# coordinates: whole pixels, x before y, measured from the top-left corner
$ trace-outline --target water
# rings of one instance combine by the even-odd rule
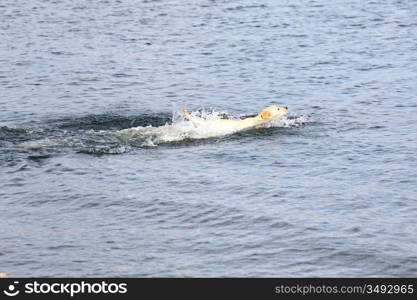
[[[0,200],[1,221],[0,242],[0,271],[13,276],[361,276],[416,276],[417,272],[417,84],[417,10],[414,1],[271,1],[178,1],[22,1],[3,0],[0,5]],[[236,133],[209,132],[186,123],[179,112],[184,108],[208,118],[252,116],[271,103],[290,107],[289,116],[264,127]]]

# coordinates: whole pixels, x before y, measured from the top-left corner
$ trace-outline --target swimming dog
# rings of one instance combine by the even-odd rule
[[[238,131],[247,129],[252,128],[257,126],[279,118],[285,115],[288,111],[288,107],[281,107],[273,105],[268,107],[264,109],[257,115],[253,117],[246,118],[242,120],[229,120],[225,119],[211,120],[205,120],[201,118],[191,115],[187,109],[184,109],[183,112],[186,118],[198,126],[207,126],[212,129]]]

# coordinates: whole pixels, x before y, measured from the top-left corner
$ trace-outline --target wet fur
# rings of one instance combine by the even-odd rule
[[[197,125],[202,126],[206,126],[215,127],[221,129],[226,129],[242,130],[254,127],[266,123],[270,121],[278,118],[286,114],[288,110],[286,107],[270,106],[261,111],[258,115],[240,120],[227,120],[223,119],[215,120],[205,120],[201,118],[191,115],[187,109],[184,109],[183,112],[186,118]]]

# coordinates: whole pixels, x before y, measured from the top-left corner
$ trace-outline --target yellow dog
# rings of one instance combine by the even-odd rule
[[[183,110],[185,117],[197,125],[208,126],[213,129],[228,130],[234,131],[238,131],[258,126],[267,122],[278,118],[285,115],[288,111],[288,107],[281,107],[273,105],[266,108],[261,111],[258,115],[254,117],[250,117],[242,120],[229,120],[225,119],[211,120],[205,120],[198,117],[193,116],[189,113],[187,109]]]

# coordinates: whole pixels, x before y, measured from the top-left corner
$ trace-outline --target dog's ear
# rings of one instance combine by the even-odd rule
[[[261,112],[260,115],[262,119],[268,119],[272,117],[272,114],[268,111],[265,110]]]

